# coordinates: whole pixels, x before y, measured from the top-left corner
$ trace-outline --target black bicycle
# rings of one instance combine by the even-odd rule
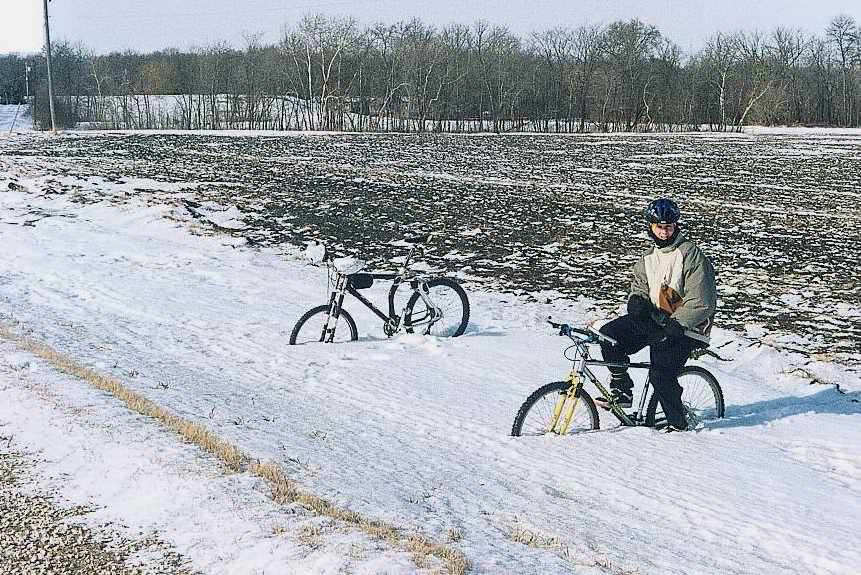
[[[615,340],[591,328],[583,329],[548,321],[563,336],[568,337],[576,343],[565,350],[565,356],[574,363],[567,380],[548,383],[535,391],[525,400],[515,417],[511,432],[511,436],[555,434],[563,435],[599,429],[599,417],[594,401],[583,387],[586,381],[591,382],[608,400],[608,410],[625,426],[638,426],[665,427],[667,423],[657,395],[652,393],[646,406],[650,385],[647,377],[637,410],[629,413],[620,407],[588,366],[620,367],[640,369],[648,369],[652,366],[648,362],[619,364],[590,358],[588,345],[604,342],[616,344]],[[709,371],[699,366],[685,366],[678,375],[679,383],[683,390],[682,399],[689,427],[694,428],[706,420],[724,417],[725,408],[722,390],[717,380]],[[705,353],[716,355],[701,347],[692,353],[692,359]],[[569,357],[567,351],[574,349],[573,356]]]
[[[460,284],[450,277],[426,276],[411,269],[410,264],[435,234],[425,234],[404,239],[411,247],[405,260],[396,273],[362,273],[367,263],[355,258],[335,258],[322,246],[312,246],[309,250],[309,259],[314,263],[326,265],[330,292],[328,303],[309,309],[296,323],[289,340],[290,345],[314,342],[354,341],[359,337],[354,318],[342,307],[345,295],[350,294],[363,304],[382,320],[384,333],[389,337],[401,331],[445,337],[456,337],[463,334],[469,321],[470,308],[467,296]],[[360,291],[370,288],[376,280],[389,280],[393,282],[388,294],[388,313],[382,311],[364,296]],[[411,292],[403,308],[398,313],[395,300],[398,289],[407,285]]]

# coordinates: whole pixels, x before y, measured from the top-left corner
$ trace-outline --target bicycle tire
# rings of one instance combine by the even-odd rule
[[[329,309],[329,305],[325,304],[313,308],[309,310],[298,320],[291,333],[289,343],[291,345],[296,345],[302,331],[304,326],[309,334],[313,334],[315,329],[321,336],[315,341],[322,342],[323,315],[328,314]],[[358,335],[356,323],[347,311],[342,308],[340,311],[338,323],[334,334],[343,333],[343,324],[346,324],[348,331],[348,338],[337,341],[354,341],[358,339]],[[312,318],[321,313],[320,320],[316,328],[309,327],[314,323],[309,323]],[[297,343],[310,343],[316,340],[312,337]]]
[[[427,283],[429,293],[434,288],[447,288],[453,291],[459,303],[459,310],[455,311],[454,320],[459,320],[458,324],[451,324],[444,328],[437,334],[431,330],[441,322],[419,326],[424,329],[424,334],[436,335],[442,337],[458,337],[464,333],[468,324],[470,315],[470,307],[467,295],[459,283],[450,278],[444,277],[430,279]],[[418,293],[414,292],[408,301],[404,314],[404,328],[409,333],[413,333],[414,329],[412,325],[414,309],[420,298]],[[446,313],[444,308],[444,318]]]
[[[552,409],[558,399],[558,395],[569,390],[571,383],[566,381],[558,381],[546,384],[535,391],[527,398],[521,406],[514,420],[511,431],[512,436],[518,437],[524,435],[524,425],[531,414],[536,415],[539,425],[533,433],[527,432],[527,435],[539,435],[548,433],[549,429],[541,431],[540,422],[544,415],[548,415],[548,421],[552,420]],[[590,395],[581,387],[577,406],[578,412],[572,420],[572,424],[576,421],[583,421],[578,425],[572,425],[566,435],[599,429],[600,422],[597,410],[594,402]],[[546,410],[537,406],[544,405],[544,399],[550,400],[546,403],[550,406],[550,413],[546,414]],[[586,418],[580,419],[580,412]]]
[[[683,389],[682,401],[685,406],[689,427],[694,428],[704,420],[724,418],[725,408],[723,393],[718,381],[713,374],[701,366],[686,366],[679,372],[679,382]],[[653,389],[646,411],[645,425],[652,427],[662,427],[667,424],[657,395]]]

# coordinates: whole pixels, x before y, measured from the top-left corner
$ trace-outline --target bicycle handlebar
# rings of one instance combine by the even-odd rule
[[[429,242],[437,233],[435,231],[430,233],[424,234],[404,237],[404,241],[411,244],[424,244]]]
[[[307,263],[313,266],[325,266],[333,269],[336,258],[336,254],[330,250],[322,243],[315,241],[305,249],[305,256]],[[435,237],[439,235],[439,232],[430,232],[430,233],[405,237],[404,242],[412,245],[410,251],[405,260],[401,265],[399,274],[405,277],[405,271],[409,269],[410,260],[415,251],[419,249],[419,244],[425,244],[431,241]]]
[[[618,345],[618,341],[611,337],[595,329],[591,325],[587,328],[592,334],[600,340],[605,341],[613,345]]]
[[[612,345],[618,345],[618,341],[613,338],[602,333],[594,328],[590,325],[585,329],[574,327],[567,324],[554,322],[549,318],[547,318],[547,323],[559,331],[558,335],[567,337],[579,343],[592,344],[604,341]],[[703,355],[707,355],[713,357],[719,361],[725,362],[733,360],[723,357],[711,350],[706,348],[700,348],[693,351],[691,357],[697,359]],[[582,336],[586,337],[577,337],[577,335]]]
[[[619,344],[616,340],[596,330],[591,326],[585,329],[574,327],[567,324],[554,322],[548,317],[547,322],[553,327],[559,330],[559,335],[568,337],[574,340],[579,340],[585,343],[596,343],[603,341],[615,345]],[[585,336],[585,339],[581,338],[577,338],[574,334]]]

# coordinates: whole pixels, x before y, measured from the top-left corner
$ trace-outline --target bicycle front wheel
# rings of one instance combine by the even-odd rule
[[[724,417],[725,410],[723,394],[717,379],[707,370],[698,366],[683,367],[678,377],[679,384],[682,388],[682,399],[689,428],[693,429],[703,422]],[[666,417],[657,396],[653,391],[647,407],[646,416],[646,426],[666,427]]]
[[[456,337],[463,334],[468,324],[470,313],[470,308],[467,296],[462,287],[455,281],[449,278],[434,278],[427,282],[428,292],[427,296],[431,302],[442,313],[442,317],[434,318],[434,312],[420,296],[418,292],[414,292],[408,301],[405,311],[404,320],[404,327],[409,334],[415,332],[442,337]]]
[[[511,436],[533,436],[551,433],[566,435],[599,429],[599,419],[596,407],[590,395],[581,387],[577,397],[570,397],[571,382],[559,381],[546,384],[531,394],[520,408],[515,418],[511,432]]]
[[[329,311],[329,305],[321,305],[307,311],[299,320],[292,331],[289,342],[292,345],[325,341],[326,335],[324,331]],[[342,307],[337,321],[334,326],[335,330],[333,342],[356,341],[358,337],[356,324],[351,316]]]

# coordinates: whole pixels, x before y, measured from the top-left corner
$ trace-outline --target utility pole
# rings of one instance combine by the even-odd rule
[[[51,121],[52,132],[56,134],[56,123],[54,103],[52,79],[52,66],[51,47],[49,25],[48,4],[49,0],[43,0],[44,12],[44,20],[46,44],[47,58],[48,90]]]
[[[29,85],[29,72],[31,71],[31,67],[28,62],[25,66],[25,83],[26,95],[25,100],[27,104],[30,104]]]

